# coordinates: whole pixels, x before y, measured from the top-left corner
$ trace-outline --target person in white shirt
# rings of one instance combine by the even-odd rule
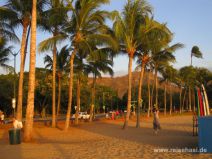
[[[15,129],[19,129],[23,128],[23,125],[21,121],[19,121],[15,118],[13,118],[13,126]]]

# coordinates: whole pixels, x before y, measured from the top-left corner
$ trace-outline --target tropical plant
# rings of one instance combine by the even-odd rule
[[[56,125],[56,77],[57,57],[57,44],[58,42],[56,37],[62,33],[64,26],[67,22],[68,16],[68,7],[65,6],[63,1],[61,0],[50,0],[49,7],[49,9],[48,9],[42,13],[42,18],[40,21],[41,25],[41,29],[49,31],[53,36],[41,42],[39,48],[40,51],[46,51],[50,49],[52,49],[53,57],[53,67],[52,72],[53,76],[52,81],[52,121],[52,127],[55,127]],[[52,41],[53,45],[49,47],[48,45],[49,41]],[[48,47],[48,49],[45,48]]]
[[[141,30],[140,32],[141,28],[140,26],[143,21],[148,14],[151,13],[151,8],[149,4],[144,0],[128,0],[121,15],[117,14],[115,18],[115,21],[113,25],[113,29],[114,29],[117,39],[119,40],[122,52],[127,53],[129,58],[128,69],[128,96],[127,109],[127,113],[123,127],[125,129],[128,125],[129,118],[130,114],[131,102],[131,93],[132,67],[132,63],[135,53],[138,49],[141,43],[141,35],[142,37]]]
[[[193,46],[191,52],[191,67],[192,65],[192,58],[193,56],[197,58],[202,58],[203,56],[202,57],[202,52],[200,50],[198,46]]]
[[[1,19],[8,25],[13,27],[11,28],[16,28],[20,26],[22,26],[23,31],[22,35],[21,44],[20,55],[21,53],[20,66],[19,84],[18,91],[18,97],[17,114],[17,118],[18,120],[22,120],[22,108],[23,92],[23,88],[24,70],[25,60],[27,45],[27,29],[29,33],[29,29],[31,21],[32,1],[26,0],[21,0],[23,1],[17,0],[7,0],[6,4],[1,7],[0,8],[0,19]],[[40,12],[42,11],[45,4],[46,4],[46,0],[38,0],[37,5],[37,11]],[[6,27],[9,28],[11,27]]]
[[[58,116],[60,112],[61,96],[61,86],[64,73],[68,71],[68,66],[69,62],[68,64],[69,58],[69,48],[68,50],[67,46],[65,46],[61,48],[60,52],[57,52],[56,55],[56,61],[57,59],[56,65],[57,63],[56,68],[56,73],[58,80],[58,89],[57,112],[57,116]],[[52,71],[53,66],[53,62],[54,64],[52,57],[48,55],[46,55],[44,59],[44,63],[46,63],[46,68],[50,68]]]
[[[113,76],[113,69],[112,71],[113,62],[108,55],[106,51],[106,53],[102,52],[104,50],[98,49],[92,53],[88,56],[88,66],[86,70],[87,73],[89,74],[89,73],[93,74],[93,79],[91,97],[90,117],[90,121],[92,121],[94,116],[95,100],[95,93],[96,81],[97,77],[101,77],[101,73],[107,73],[112,76]]]

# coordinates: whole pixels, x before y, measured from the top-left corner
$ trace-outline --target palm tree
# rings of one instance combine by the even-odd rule
[[[68,18],[67,11],[68,13],[68,8],[64,6],[64,2],[60,0],[50,0],[50,4],[49,2],[50,7],[49,9],[42,13],[42,18],[40,22],[41,24],[41,28],[50,32],[54,36],[45,40],[39,44],[40,46],[39,50],[42,51],[46,51],[45,47],[48,46],[49,41],[54,41],[52,46],[47,49],[52,49],[53,55],[53,68],[52,75],[53,73],[52,84],[52,127],[55,127],[56,125],[56,78],[57,54],[57,40],[55,39],[58,35],[62,33],[64,25],[66,24]]]
[[[31,29],[30,50],[30,63],[29,74],[28,93],[27,103],[26,118],[24,136],[24,141],[26,141],[27,142],[32,140],[33,124],[34,105],[34,98],[35,80],[35,72],[36,54],[36,35],[37,17],[37,0],[33,0],[32,9]]]
[[[193,46],[191,52],[191,67],[192,65],[192,58],[193,56],[197,58],[203,58],[202,52],[200,50],[198,46]],[[191,90],[190,85],[188,89],[189,89],[189,109],[191,112],[191,102],[192,104],[191,96]]]
[[[113,76],[113,74],[114,74],[112,69],[113,63],[112,59],[108,56],[107,52],[104,52],[104,49],[98,49],[89,55],[88,59],[88,66],[86,70],[86,71],[88,74],[92,73],[93,75],[93,81],[92,86],[91,99],[90,116],[90,121],[92,121],[94,116],[95,98],[95,93],[96,81],[97,77],[101,77],[101,72],[107,74],[105,73],[109,73],[109,75]]]
[[[192,58],[193,56],[197,58],[202,58],[203,56],[202,57],[202,52],[200,50],[198,46],[193,46],[191,52],[191,67],[192,65]]]
[[[18,26],[22,26],[23,31],[22,35],[21,44],[20,55],[21,53],[20,66],[19,85],[18,91],[18,95],[17,114],[17,118],[18,120],[22,120],[22,110],[23,90],[23,85],[24,71],[25,59],[27,46],[27,30],[29,30],[30,25],[31,21],[32,1],[26,0],[21,0],[23,1],[17,0],[7,0],[7,2],[4,6],[0,7],[0,19],[4,19],[7,23],[8,24],[14,28],[17,28]],[[43,7],[46,2],[46,0],[38,0],[37,7],[39,8],[37,8],[39,12],[43,10]]]
[[[11,46],[7,46],[6,40],[4,39],[3,38],[0,42],[0,66],[4,68],[8,68],[9,66],[6,64],[9,60],[8,55],[9,57],[9,55],[12,51],[11,52],[12,47]]]
[[[69,52],[69,48],[68,50],[67,46],[65,46],[60,50],[61,51],[56,53],[56,61],[57,59],[56,65],[57,63],[56,69],[56,73],[58,80],[58,90],[57,111],[57,116],[59,115],[60,111],[61,95],[61,81],[63,77],[64,71],[65,73],[68,69]],[[48,55],[46,55],[44,59],[44,63],[46,63],[46,68],[48,68],[52,69],[53,67],[53,59]]]
[[[127,53],[129,58],[128,69],[128,96],[127,109],[127,113],[123,127],[124,130],[128,125],[129,118],[130,114],[131,102],[131,88],[132,68],[132,63],[135,53],[138,49],[141,43],[141,37],[140,26],[143,21],[144,21],[144,17],[150,13],[151,12],[151,8],[149,4],[144,0],[128,0],[121,15],[117,14],[115,20],[113,27],[115,32],[116,36],[118,39],[122,48],[122,52]]]
[[[111,15],[107,12],[102,10],[98,10],[101,5],[109,3],[109,0],[77,0],[75,3],[75,8],[74,6],[73,14],[71,20],[66,29],[66,32],[69,34],[72,41],[73,51],[71,54],[70,63],[70,71],[69,90],[69,94],[68,107],[66,117],[65,127],[64,130],[68,130],[69,126],[71,109],[72,101],[73,76],[73,67],[75,55],[78,53],[79,49],[83,49],[88,51],[88,53],[92,52],[91,46],[98,45],[111,45],[115,48],[117,48],[116,43],[116,42],[113,37],[111,37],[108,33],[109,28],[105,25],[105,18],[109,17]]]
[[[142,43],[140,47],[140,49],[137,54],[138,54],[138,58],[139,57],[137,62],[141,68],[139,80],[138,98],[137,117],[137,122],[136,126],[137,128],[140,127],[140,108],[142,97],[142,92],[143,76],[145,69],[146,65],[150,60],[150,52],[153,46],[161,41],[161,39],[167,38],[168,33],[169,35],[169,31],[166,26],[166,25],[158,23],[157,21],[153,20],[153,18],[149,18],[147,15],[145,18],[144,24],[141,25],[141,30],[140,30],[143,36],[141,38]]]
[[[152,55],[151,60],[152,60],[154,64],[155,74],[154,80],[155,84],[155,89],[156,93],[155,100],[155,105],[158,106],[158,87],[157,76],[158,70],[160,70],[165,66],[171,62],[175,62],[175,56],[173,54],[176,50],[182,48],[184,45],[180,43],[175,44],[171,46],[169,46],[167,45],[171,42],[172,36],[171,32],[168,31],[167,37],[164,38],[164,40],[162,40],[155,44],[152,49]]]
[[[79,50],[79,51],[75,58],[74,65],[74,70],[77,80],[77,97],[76,102],[77,100],[77,106],[75,114],[75,124],[78,125],[78,115],[80,110],[80,106],[81,100],[80,101],[81,91],[81,83],[85,76],[86,78],[88,75],[86,71],[86,68],[89,66],[84,62],[88,54],[87,54],[86,50]]]

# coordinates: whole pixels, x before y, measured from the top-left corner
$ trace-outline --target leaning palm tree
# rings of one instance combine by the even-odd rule
[[[57,116],[58,116],[60,112],[61,96],[61,84],[64,73],[67,72],[68,68],[69,52],[69,48],[68,50],[67,46],[65,46],[59,51],[61,52],[57,52],[56,55],[57,62],[55,63],[57,64],[56,69],[56,73],[58,80],[58,90],[57,111]],[[47,65],[44,67],[49,68],[52,70],[53,66],[53,60],[51,56],[47,55],[46,55],[44,59],[44,63]]]
[[[17,0],[7,0],[6,4],[1,7],[0,8],[0,19],[2,19],[8,23],[6,24],[8,24],[14,28],[21,26],[23,30],[22,34],[21,45],[20,53],[21,57],[20,62],[20,71],[19,80],[18,95],[17,114],[17,119],[21,120],[22,118],[22,109],[23,91],[23,87],[24,71],[25,59],[27,46],[27,30],[29,30],[30,25],[31,21],[32,1],[30,0],[21,0],[23,1]],[[37,5],[37,9],[39,12],[43,10],[43,7],[45,3],[46,5],[46,0],[38,0]]]
[[[48,49],[52,49],[53,55],[53,66],[52,77],[53,75],[52,82],[52,127],[55,127],[56,125],[56,78],[57,54],[57,42],[56,37],[60,34],[62,33],[64,25],[66,24],[68,17],[67,13],[68,11],[68,7],[65,7],[64,2],[60,0],[50,0],[50,4],[49,2],[50,7],[46,11],[42,13],[42,18],[40,22],[41,23],[40,28],[44,30],[49,31],[52,35],[54,37],[51,37],[43,41],[39,44],[40,50],[41,51],[46,51],[47,49],[43,49],[47,46],[48,48],[48,42],[52,40],[54,40],[53,45],[50,47]]]
[[[128,0],[121,15],[117,14],[115,18],[115,21],[113,26],[117,39],[119,40],[122,51],[122,52],[127,53],[129,58],[128,69],[128,96],[127,109],[127,113],[123,127],[124,130],[128,125],[129,118],[130,114],[131,102],[131,88],[132,68],[132,64],[135,53],[138,49],[141,43],[141,37],[140,26],[143,21],[144,21],[144,17],[148,15],[151,11],[151,8],[149,4],[144,0]]]
[[[37,17],[37,7],[36,9],[37,4],[37,0],[33,0],[32,3],[32,13],[31,26],[31,30],[30,49],[30,62],[29,75],[28,92],[27,105],[26,114],[26,118],[24,136],[24,141],[26,141],[27,142],[32,140],[33,130],[33,123],[34,105],[34,99],[35,81],[35,72],[36,54],[36,35]]]
[[[193,56],[197,58],[202,58],[203,56],[202,57],[202,52],[200,50],[198,46],[193,46],[191,52],[191,67],[192,65],[192,58]]]

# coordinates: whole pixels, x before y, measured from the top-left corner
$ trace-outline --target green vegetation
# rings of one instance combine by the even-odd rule
[[[210,104],[212,104],[212,73],[205,68],[192,67],[192,57],[202,58],[203,55],[198,46],[194,46],[191,51],[191,65],[183,67],[177,71],[172,65],[175,61],[175,51],[183,47],[181,43],[171,44],[174,37],[172,32],[165,23],[154,20],[151,6],[146,0],[128,0],[125,5],[121,14],[116,11],[109,12],[101,9],[101,6],[110,2],[109,0],[69,0],[65,1],[57,0],[25,0],[21,1],[17,0],[8,0],[6,4],[0,7],[0,67],[9,68],[9,74],[5,75],[0,75],[0,109],[4,111],[8,116],[12,115],[11,101],[16,91],[18,92],[16,97],[17,103],[16,117],[21,121],[23,115],[26,119],[26,130],[24,135],[25,141],[30,141],[32,137],[33,115],[38,114],[44,117],[49,113],[52,117],[52,127],[56,127],[58,116],[66,114],[66,119],[64,130],[68,130],[71,116],[75,112],[77,117],[79,111],[87,111],[90,115],[90,121],[92,121],[95,113],[101,113],[113,110],[127,110],[123,128],[127,128],[131,110],[137,112],[137,122],[136,127],[140,128],[140,112],[145,111],[150,115],[153,105],[163,110],[165,115],[169,109],[169,114],[176,110],[181,113],[185,110],[195,111],[194,93],[193,88],[204,84],[208,94]],[[116,88],[112,86],[107,86],[97,82],[104,72],[113,77],[113,60],[117,55],[122,53],[127,54],[129,59],[128,70],[127,89],[125,89],[124,96],[120,97]],[[19,42],[18,38],[16,35],[18,25],[22,30],[20,48],[20,70],[19,74],[11,74],[15,69],[7,65],[12,43]],[[42,31],[48,31],[52,36],[39,44],[38,47],[39,52],[45,52],[52,51],[52,55],[47,55],[44,59],[46,66],[45,68],[35,68],[36,58],[36,45],[37,27]],[[25,61],[29,36],[31,30],[29,72],[24,72]],[[132,61],[137,58],[137,70],[140,75],[136,77],[138,82],[133,84],[132,73]],[[106,24],[107,19],[113,22],[113,27],[111,28]],[[145,76],[148,82],[143,82]],[[75,120],[75,124],[78,124],[78,120]],[[59,46],[63,49],[58,50]],[[15,87],[18,82],[18,88]]]

